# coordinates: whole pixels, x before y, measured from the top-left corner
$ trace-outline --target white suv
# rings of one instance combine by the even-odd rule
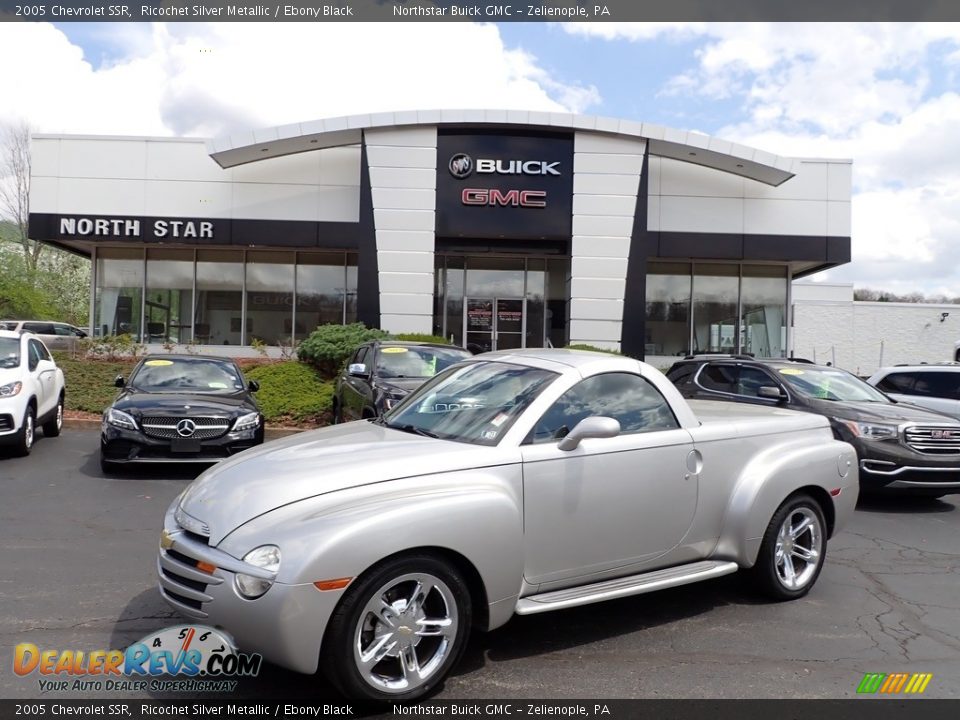
[[[960,363],[939,363],[938,364],[904,365],[882,368],[866,381],[896,400],[937,411],[960,419]]]
[[[65,391],[65,382],[62,370],[58,368],[44,344],[33,334],[0,330],[0,445],[12,445],[15,453],[19,455],[28,455],[32,449],[37,425],[42,426],[45,437],[59,436],[62,427]]]

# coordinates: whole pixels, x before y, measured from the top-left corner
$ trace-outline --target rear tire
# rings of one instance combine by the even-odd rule
[[[342,411],[340,403],[334,398],[333,405],[333,414],[332,423],[336,425],[337,424],[342,424],[343,422]]]
[[[60,435],[63,426],[64,400],[62,395],[58,400],[54,418],[50,420],[42,425],[43,432],[45,437],[56,437]]]
[[[34,443],[36,432],[36,427],[35,412],[32,406],[28,406],[24,416],[23,423],[14,443],[14,454],[18,456],[26,456],[30,454]]]
[[[780,601],[797,599],[806,595],[814,585],[822,569],[827,547],[826,527],[823,512],[818,502],[806,494],[798,494],[788,498],[775,512],[763,537],[759,554],[751,573],[758,590],[772,599]]]
[[[462,655],[472,624],[471,596],[465,581],[454,567],[433,556],[420,554],[389,559],[370,569],[350,585],[330,619],[322,645],[321,664],[326,675],[346,697],[382,702],[407,701],[425,696],[440,684]]]

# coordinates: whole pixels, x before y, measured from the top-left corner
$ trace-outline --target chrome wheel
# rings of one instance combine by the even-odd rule
[[[59,401],[57,408],[56,421],[56,427],[58,431],[62,429],[63,423],[63,402]]]
[[[777,578],[784,587],[790,590],[801,590],[814,579],[818,570],[823,550],[823,533],[820,521],[816,513],[809,507],[801,506],[795,508],[787,514],[780,526],[776,539],[774,558]]]
[[[23,444],[25,449],[28,450],[32,447],[34,440],[34,421],[32,413],[29,410],[24,421],[24,426],[23,433],[24,431]]]
[[[458,632],[459,617],[453,593],[442,579],[427,573],[410,573],[391,579],[373,593],[360,614],[356,627],[353,645],[356,668],[365,682],[379,691],[392,694],[408,693],[430,681],[453,651]]]

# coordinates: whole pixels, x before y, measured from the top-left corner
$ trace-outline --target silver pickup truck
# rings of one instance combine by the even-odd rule
[[[563,350],[526,350],[484,354],[443,371],[379,420],[365,420],[309,432],[249,450],[203,473],[174,501],[165,517],[158,560],[160,591],[167,602],[185,615],[231,632],[240,648],[302,673],[323,670],[348,697],[406,701],[426,694],[440,683],[461,655],[472,627],[493,630],[517,614],[541,613],[701,581],[742,570],[751,574],[760,592],[781,601],[809,593],[823,565],[828,538],[851,517],[859,491],[854,449],[834,439],[826,419],[818,415],[719,402],[688,404],[658,370],[630,358]]]

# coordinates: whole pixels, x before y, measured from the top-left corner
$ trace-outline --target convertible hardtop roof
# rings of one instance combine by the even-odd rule
[[[478,359],[484,359],[508,361],[512,360],[525,364],[534,364],[538,361],[563,365],[579,369],[602,362],[616,366],[635,369],[640,363],[636,359],[618,354],[571,349],[545,348],[528,348],[526,349],[504,350],[484,353],[474,357]]]

